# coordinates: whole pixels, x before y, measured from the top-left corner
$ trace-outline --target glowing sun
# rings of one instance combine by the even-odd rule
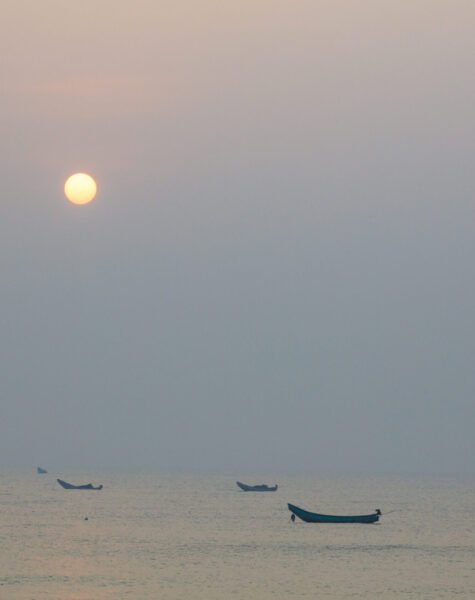
[[[77,173],[70,176],[67,180],[64,186],[64,192],[68,200],[72,203],[77,205],[81,205],[89,203],[96,197],[97,187],[95,180],[89,175],[84,173]]]

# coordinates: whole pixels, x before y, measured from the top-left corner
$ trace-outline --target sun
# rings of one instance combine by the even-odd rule
[[[82,205],[87,204],[95,198],[97,190],[97,186],[95,181],[90,175],[83,173],[77,173],[70,176],[67,180],[64,186],[64,192],[68,200],[72,203],[78,205]]]

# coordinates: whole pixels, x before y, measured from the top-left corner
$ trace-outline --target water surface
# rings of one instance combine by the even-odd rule
[[[188,474],[182,473],[130,474],[78,472],[38,475],[34,472],[3,472],[0,476],[0,600],[147,600],[156,598],[198,600],[294,598],[332,600],[355,598],[391,600],[449,599],[472,600],[475,596],[475,481],[469,479],[305,476],[254,476],[243,474]],[[286,505],[288,501],[314,511],[338,513],[368,513],[379,507],[386,514],[379,525],[342,525],[291,523]],[[258,483],[280,483],[277,493],[243,493],[233,484],[235,479]],[[74,483],[104,483],[103,491],[66,491],[55,484],[56,475]]]

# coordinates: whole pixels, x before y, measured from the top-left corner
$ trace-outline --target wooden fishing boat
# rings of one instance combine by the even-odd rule
[[[365,515],[354,515],[350,516],[336,515],[328,515],[310,512],[291,504],[287,505],[292,514],[292,520],[295,520],[295,515],[305,522],[314,523],[374,523],[378,521],[382,513],[378,508],[374,513]]]
[[[94,487],[90,482],[89,484],[77,485],[72,484],[60,479],[57,479],[58,484],[61,485],[64,489],[71,490],[101,490],[103,489],[103,485],[98,485],[100,486]]]
[[[266,484],[250,485],[242,483],[243,482],[236,481],[237,486],[243,491],[247,492],[251,491],[256,492],[274,492],[278,489],[278,485],[270,486]]]

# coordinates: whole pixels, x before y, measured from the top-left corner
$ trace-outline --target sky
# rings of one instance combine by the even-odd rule
[[[237,473],[286,471],[475,473],[475,368],[474,188],[475,178],[475,4],[468,0],[158,0],[3,0],[0,21],[0,176],[2,181],[0,211],[0,465],[57,468],[221,469]],[[65,199],[62,186],[70,173],[89,172],[99,184],[97,198],[88,206],[74,206]]]

